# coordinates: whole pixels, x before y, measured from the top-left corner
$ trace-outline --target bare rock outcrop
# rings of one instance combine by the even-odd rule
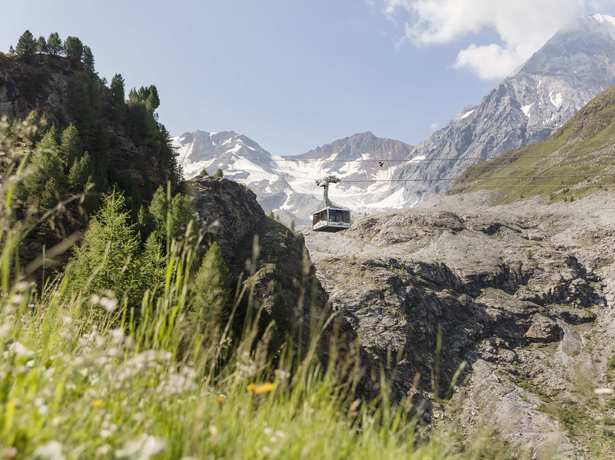
[[[433,424],[454,423],[457,431],[468,436],[486,427],[496,431],[518,454],[536,458],[609,458],[615,447],[606,434],[613,411],[593,393],[595,388],[610,385],[608,360],[615,352],[615,329],[612,299],[615,259],[609,247],[614,243],[615,219],[607,222],[583,201],[567,208],[550,209],[546,206],[483,209],[472,214],[442,210],[416,210],[359,219],[350,231],[335,235],[308,233],[306,238],[317,267],[317,272],[334,308],[349,321],[360,343],[366,374],[361,388],[367,398],[379,392],[380,372],[388,376],[394,400],[408,399],[423,411],[422,421]]]

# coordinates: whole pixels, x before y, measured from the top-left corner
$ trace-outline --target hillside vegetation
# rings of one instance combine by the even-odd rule
[[[451,193],[487,190],[497,191],[495,199],[497,203],[507,203],[534,196],[541,196],[550,201],[571,201],[596,191],[615,188],[615,87],[612,87],[599,95],[578,113],[562,128],[543,142],[512,151],[494,160],[484,162],[468,169],[458,180]]]

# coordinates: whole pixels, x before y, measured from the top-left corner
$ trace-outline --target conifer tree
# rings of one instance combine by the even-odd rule
[[[37,41],[37,52],[42,54],[47,53],[48,49],[47,47],[47,43],[46,39],[42,36],[40,36]]]
[[[85,68],[89,73],[94,74],[95,72],[95,61],[91,48],[88,46],[84,46],[83,49],[83,63]]]
[[[125,198],[119,193],[115,191],[105,197],[101,208],[97,215],[92,219],[83,239],[82,245],[75,250],[74,257],[67,269],[67,275],[72,289],[83,294],[99,294],[108,290],[112,291],[118,298],[125,297],[131,306],[139,306],[142,288],[141,275],[141,264],[139,260],[140,245],[138,236],[135,226],[131,224],[129,215],[125,210]]]
[[[70,36],[65,39],[64,47],[66,55],[72,62],[76,63],[81,61],[83,53],[83,44],[79,38]]]
[[[190,311],[192,318],[191,323],[197,325],[209,343],[218,341],[220,331],[223,327],[229,310],[229,304],[231,300],[230,291],[230,280],[228,268],[223,259],[220,245],[216,242],[210,246],[205,255],[196,276],[191,290]]]
[[[112,99],[114,107],[122,107],[125,103],[125,83],[124,79],[121,74],[115,74],[112,79],[110,87],[111,91]]]
[[[74,191],[82,191],[85,185],[87,185],[92,179],[93,170],[89,153],[85,152],[80,158],[74,160],[69,172],[68,179],[70,189]]]
[[[35,54],[37,49],[36,42],[32,34],[29,30],[26,30],[21,36],[18,41],[16,48],[16,54],[20,57],[27,60],[31,59]]]
[[[185,236],[187,230],[194,217],[190,200],[187,196],[181,194],[177,194],[170,199],[170,186],[166,190],[160,186],[155,193],[150,204],[149,211],[154,221],[156,230],[163,238],[166,237],[167,244],[172,240],[178,240]]]
[[[78,130],[75,125],[72,123],[62,131],[60,150],[66,164],[71,165],[82,156],[83,152],[82,144]]]
[[[38,145],[28,165],[28,171],[20,185],[20,196],[23,201],[39,206],[45,209],[49,209],[56,205],[65,193],[66,189],[66,183],[64,173],[64,163],[60,154],[60,150],[55,138],[55,130],[50,130],[45,135]]]
[[[219,178],[223,178],[224,174],[222,170],[222,169],[219,168],[215,173],[214,177]]]
[[[156,86],[152,85],[147,89],[147,95],[144,101],[149,112],[154,112],[160,105],[160,100],[158,92]]]
[[[63,50],[63,45],[58,33],[54,32],[49,35],[47,42],[47,47],[49,54],[56,56],[61,54]]]

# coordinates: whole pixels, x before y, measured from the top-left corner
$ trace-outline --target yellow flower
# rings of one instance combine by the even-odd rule
[[[219,406],[222,406],[225,402],[226,396],[223,394],[219,394],[216,399],[217,402]]]
[[[274,383],[270,383],[256,384],[252,383],[247,386],[248,393],[249,392],[258,395],[269,393],[273,391],[275,389],[276,385]]]
[[[93,408],[98,409],[103,408],[105,404],[103,400],[97,399],[96,399],[91,402]]]

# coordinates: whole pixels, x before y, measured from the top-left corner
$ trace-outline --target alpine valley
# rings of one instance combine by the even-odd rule
[[[310,214],[321,205],[321,191],[314,183],[315,179],[331,174],[341,177],[342,183],[332,188],[331,197],[336,204],[348,207],[359,214],[369,212],[416,207],[431,195],[447,191],[453,178],[457,177],[469,167],[485,159],[493,158],[512,149],[541,141],[557,130],[596,95],[615,83],[615,17],[594,15],[579,20],[574,24],[560,31],[532,56],[516,74],[500,83],[478,105],[465,108],[456,118],[419,145],[413,146],[400,141],[380,138],[371,133],[362,133],[338,140],[298,156],[274,156],[248,137],[231,131],[214,133],[199,131],[184,134],[173,139],[186,178],[193,178],[206,168],[211,174],[220,168],[226,177],[245,184],[255,192],[259,202],[267,212],[273,212],[284,221],[305,224]]]

